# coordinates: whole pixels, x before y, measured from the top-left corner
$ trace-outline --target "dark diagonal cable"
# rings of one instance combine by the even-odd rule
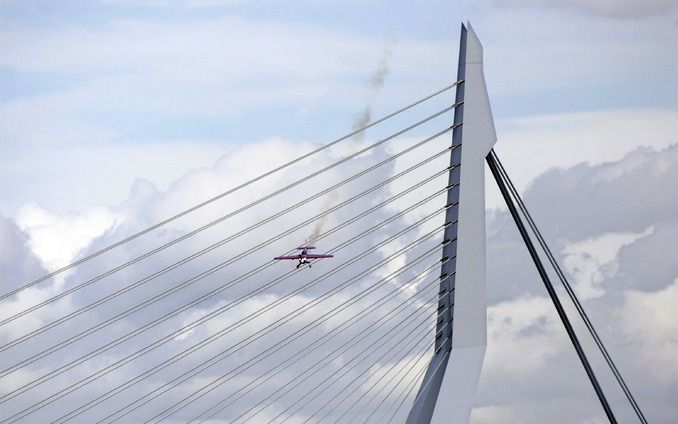
[[[577,355],[579,360],[606,415],[611,424],[616,424],[617,420],[604,392],[587,357],[586,353],[579,339],[561,302],[529,233],[517,208],[505,181],[497,166],[494,155],[488,153],[486,161],[517,228],[549,296]]]
[[[203,207],[284,169],[352,137],[360,133],[418,105],[451,89],[463,81],[458,81],[441,89],[406,106],[381,118],[343,136],[335,140],[315,149],[269,171],[211,198],[166,219],[119,241],[45,275],[8,292],[0,295],[0,300],[3,300],[17,293],[51,278],[59,274],[131,241],[141,236],[157,229],[179,218],[189,214]]]
[[[552,252],[522,199],[495,152],[491,150],[490,154],[493,155],[495,161],[502,176],[527,222],[539,243],[546,256],[564,288],[570,298],[597,346],[635,412],[638,418],[642,423],[647,424],[647,421],[643,413],[613,360],[609,354],[603,342],[589,318],[586,312]]]

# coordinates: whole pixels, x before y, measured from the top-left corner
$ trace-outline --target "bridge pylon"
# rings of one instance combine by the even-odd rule
[[[449,241],[443,248],[435,347],[435,352],[429,364],[407,420],[406,424],[456,424],[468,422],[474,401],[487,343],[486,287],[485,206],[484,170],[485,158],[496,142],[496,134],[483,71],[483,51],[481,43],[470,24],[462,24],[457,75],[456,102],[459,106],[455,109],[452,142],[457,147],[451,150],[447,205],[455,205],[447,210],[445,223],[455,223],[446,227],[443,240]]]

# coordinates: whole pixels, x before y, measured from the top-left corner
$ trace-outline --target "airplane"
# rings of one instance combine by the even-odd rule
[[[275,257],[274,260],[300,260],[296,267],[297,269],[303,265],[308,264],[310,269],[311,265],[310,259],[311,260],[315,259],[332,258],[334,255],[320,254],[312,254],[308,253],[309,250],[316,249],[316,247],[307,245],[295,248],[301,252],[297,255],[287,256],[283,256]]]

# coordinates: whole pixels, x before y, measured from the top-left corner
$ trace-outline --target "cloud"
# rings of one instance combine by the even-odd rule
[[[524,196],[576,286],[590,290],[582,300],[632,388],[644,387],[637,397],[656,421],[674,413],[656,393],[675,392],[675,378],[668,372],[661,379],[643,371],[653,360],[667,368],[676,367],[671,322],[664,316],[675,292],[678,260],[671,259],[676,203],[673,199],[653,199],[645,190],[628,188],[629,180],[641,187],[658,187],[673,179],[678,145],[658,150],[640,149],[615,161],[564,168],[541,175],[528,189]],[[601,414],[575,356],[506,211],[494,210],[488,215],[489,343],[474,422],[483,423],[495,417],[518,417],[519,422],[536,423],[558,416],[562,423],[595,421]],[[98,216],[99,211],[60,216],[32,205],[23,210],[23,225],[28,235],[15,226],[11,243],[42,252],[78,222],[89,222],[90,231],[79,235],[62,254],[83,255],[217,193],[261,172],[248,165],[247,158],[265,151],[267,169],[316,146],[276,139],[235,149],[210,167],[192,170],[162,191],[143,179],[135,184],[127,201]],[[50,345],[208,268],[315,214],[324,207],[321,200],[162,277],[84,317],[7,355],[9,363]],[[119,322],[105,333],[94,335],[0,382],[4,391],[130,330],[232,279],[299,242],[309,231],[309,227],[259,249],[256,253],[157,304]],[[88,421],[133,401],[150,390],[240,340],[276,325],[282,318],[414,238],[408,236],[273,309],[156,376],[153,382],[145,382],[82,417]],[[86,290],[34,317],[35,321],[3,330],[5,339],[77,308],[271,214],[274,203],[257,208],[124,272],[93,290]],[[126,380],[282,297],[336,264],[328,261],[230,309],[205,325],[183,334],[150,355],[125,366],[87,395],[92,397]],[[177,316],[50,384],[22,397],[17,409],[113,362],[150,342],[226,304],[288,270],[278,266]],[[65,288],[120,263],[284,185],[300,176],[294,169],[256,185],[136,243],[111,254],[65,278]],[[373,286],[384,271],[380,271],[328,301],[225,360],[137,412],[140,419],[174,403],[303,326],[315,322],[360,290]],[[371,305],[395,285],[386,285],[277,354],[177,415],[176,421],[186,421],[227,394],[277,365],[295,351]],[[277,390],[284,390],[285,383],[301,373],[307,365],[352,339],[380,313],[366,321],[231,407],[220,417],[231,417]],[[375,343],[369,338],[360,349],[348,352],[256,418],[273,417],[298,395],[329,378],[359,350]],[[357,181],[339,192],[342,200],[442,147],[438,144],[413,154],[369,179]],[[349,249],[337,253],[337,264],[419,218],[424,211],[419,211],[400,224],[381,229]],[[382,222],[398,209],[384,210],[321,243],[324,250]],[[402,189],[394,184],[379,195],[332,214],[327,228],[354,216],[356,212]],[[354,398],[381,374],[370,362],[341,380],[344,384],[361,375]],[[351,161],[351,169],[362,169],[380,160],[393,151],[377,151]],[[619,193],[624,186],[625,214],[616,217],[614,208],[595,199],[608,199]],[[83,395],[67,397],[35,419],[77,406]],[[330,150],[301,166],[320,167],[334,160],[344,150]],[[331,391],[300,409],[298,417],[306,415],[331,399]],[[319,179],[313,191],[346,177],[338,170]],[[570,219],[580,203],[595,207],[582,222]],[[308,196],[307,188],[286,193],[285,205]],[[31,303],[28,298],[4,303],[11,311]],[[435,295],[435,273],[424,279],[434,281],[426,294]],[[122,217],[111,228],[109,219],[101,221],[97,217]],[[422,327],[412,330],[412,336],[430,331]],[[410,357],[403,357],[395,368],[404,367]],[[618,394],[611,396],[617,406],[623,403]],[[600,359],[592,355],[596,369],[601,370]],[[406,273],[399,281],[403,283],[415,273]],[[415,306],[403,309],[402,320]],[[394,393],[404,393],[404,387],[394,387]],[[416,195],[408,198],[411,203],[422,198]],[[628,412],[622,409],[619,416],[629,418]],[[39,233],[49,227],[47,239]],[[408,255],[409,261],[422,251]],[[404,145],[393,144],[394,152]],[[439,167],[431,163],[428,172]]]
[[[626,155],[642,146],[660,150],[678,142],[678,122],[674,119],[678,110],[640,109],[626,109],[574,112],[570,113],[548,114],[498,120],[497,125],[500,136],[495,148],[519,190],[523,192],[536,177],[554,168],[570,168],[581,163],[583,157],[590,166],[595,166],[605,162],[618,162]],[[490,208],[504,204],[499,194],[496,190],[487,201]],[[488,184],[493,191],[494,181]]]
[[[39,257],[45,268],[51,271],[64,266],[76,260],[77,254],[86,248],[94,240],[113,227],[119,218],[105,208],[94,208],[78,213],[74,213],[64,216],[53,214],[34,203],[30,203],[23,206],[17,213],[16,220],[19,227],[29,238],[28,243],[33,253]]]
[[[567,245],[563,250],[564,257],[563,265],[573,277],[572,284],[580,299],[585,300],[592,297],[599,297],[605,294],[604,288],[600,286],[605,277],[617,274],[618,264],[617,258],[621,249],[625,246],[633,243],[639,239],[647,236],[653,232],[651,227],[647,231],[639,234],[609,233],[602,236]]]
[[[265,152],[261,166],[269,169],[318,145],[277,139],[238,148],[221,158],[214,166],[190,171],[162,192],[149,182],[141,180],[134,184],[129,198],[118,206],[62,215],[50,212],[35,205],[27,205],[19,216],[31,248],[45,260],[55,264],[93,251],[197,202],[259,174],[261,170],[248,165],[247,158]],[[231,280],[297,244],[311,227],[310,217],[323,209],[322,198],[213,252],[97,309],[8,353],[6,361],[13,363],[25,356],[27,351],[39,351],[107,317],[114,316],[139,301],[151,297],[221,261],[231,258],[299,222],[308,222],[306,226],[280,241],[268,243],[250,255],[195,285],[120,321],[106,331],[97,333],[27,368],[24,372],[2,380],[0,386],[3,393],[57,365],[138,327],[157,316]],[[278,299],[342,262],[365,250],[412,222],[413,218],[384,226],[383,222],[395,211],[381,210],[321,242],[324,250],[376,226],[379,230],[347,248],[336,252],[337,261],[318,264],[312,269],[226,310],[225,314],[190,332],[185,332],[155,352],[122,368],[86,396],[94,395],[119,384],[157,363],[157,359],[169,357]],[[315,308],[201,374],[199,379],[179,386],[156,404],[168,406],[252,356],[307,324],[318,322],[343,302],[367,288],[375,291],[322,326],[239,377],[245,383],[271,368],[293,352],[366,308],[397,287],[397,283],[375,285],[384,271],[380,269]],[[65,302],[32,315],[33,321],[22,320],[1,329],[0,337],[7,341],[116,290],[189,254],[269,216],[284,205],[270,202],[215,227],[209,232],[189,240],[72,296]],[[292,169],[255,185],[149,236],[87,264],[65,278],[62,286],[67,288],[146,251],[228,211],[233,210],[300,177],[298,169]],[[164,334],[237,299],[242,295],[293,268],[278,263],[277,266],[169,320],[156,328],[117,347],[95,361],[88,362],[47,385],[40,386],[9,405],[14,411],[107,365]],[[379,250],[338,273],[318,286],[305,291],[232,332],[178,364],[183,371],[240,340],[274,327],[285,316],[368,267],[399,245],[403,246],[416,238],[414,234],[408,234],[395,241],[384,251]],[[108,403],[105,409],[96,409],[82,417],[86,420],[129,403],[171,377],[179,368],[173,367]],[[332,214],[327,224],[328,229],[391,195],[387,188]],[[328,185],[344,178],[344,171],[336,170],[315,179],[313,188],[302,187],[284,194],[285,205],[298,201]],[[353,182],[338,192],[342,200],[393,174],[392,164]],[[373,316],[294,367],[300,374],[308,362],[318,360],[376,320]],[[332,376],[332,372],[360,351],[353,350],[343,354],[337,362],[321,369],[329,375],[319,374],[300,387],[299,393]],[[54,413],[62,413],[82,402],[83,396],[70,395],[33,418],[40,420]],[[378,150],[350,161],[351,169],[363,169],[385,158],[387,150]],[[46,293],[32,299],[13,299],[2,303],[5,310],[16,311],[56,292],[58,286],[50,286]],[[344,150],[329,151],[299,165],[305,170],[330,164]],[[285,373],[244,399],[250,402],[283,385],[286,378],[293,378],[295,374]],[[177,416],[186,420],[211,404],[201,401]],[[353,377],[367,376],[374,362],[366,361],[362,372],[353,371],[339,383],[347,384]],[[441,241],[436,238],[407,254],[412,259]],[[300,415],[320,407],[326,399],[322,398],[301,409]],[[401,294],[381,308],[388,311],[405,298]],[[429,276],[427,298],[434,295],[436,278]],[[62,251],[55,249],[54,241],[62,238],[69,242]],[[404,308],[397,317],[401,320],[419,304]],[[429,231],[439,225],[443,217],[416,232]],[[435,255],[414,269],[439,263]],[[404,274],[396,280],[403,283],[417,274],[413,271]],[[432,329],[418,328],[412,335],[424,335]],[[239,412],[232,408],[221,415],[227,417]],[[140,413],[147,416],[153,410],[145,407]],[[214,403],[219,398],[208,396],[205,401]],[[393,393],[404,393],[403,386]],[[272,414],[268,408],[262,416]],[[409,201],[418,200],[414,194]]]
[[[678,175],[678,169],[674,165],[678,159],[678,144],[657,151],[647,148],[640,148],[628,154],[622,160],[598,165],[581,164],[567,170],[554,169],[537,178],[524,195],[527,206],[533,205],[534,214],[543,228],[555,238],[564,237],[575,240],[611,232],[642,232],[652,225],[673,220],[678,210],[678,196],[672,186]],[[556,205],[560,209],[558,214],[545,210]]]
[[[0,285],[4,293],[14,288],[22,282],[31,280],[45,273],[45,269],[33,253],[30,247],[29,237],[17,226],[13,220],[0,216],[0,250]]]
[[[641,362],[639,366],[647,370],[656,381],[678,387],[678,370],[677,366],[678,350],[678,325],[672,312],[678,300],[678,278],[673,283],[662,289],[652,292],[645,292],[630,290],[625,293],[623,302],[616,311],[616,315],[621,319],[620,327],[625,337],[625,341],[631,345],[633,350],[637,352]]]
[[[661,149],[640,148],[617,160],[595,164],[582,164],[546,172],[529,185],[524,194],[528,206],[564,269],[611,354],[649,419],[667,423],[677,411],[663,400],[666,393],[676,393],[678,381],[672,371],[658,375],[659,371],[677,369],[672,323],[664,315],[672,310],[665,302],[672,302],[678,275],[678,259],[674,254],[678,199],[666,191],[673,180],[678,158],[675,144]],[[488,295],[491,305],[488,310],[488,349],[479,393],[477,419],[481,423],[483,413],[512,413],[521,422],[545,422],[558,415],[563,422],[594,422],[601,419],[601,411],[543,288],[507,211],[495,210],[488,214]],[[632,413],[578,319],[564,292],[559,292],[620,422],[633,420]],[[577,404],[576,413],[567,405]]]
[[[568,9],[580,11],[597,15],[619,18],[630,18],[650,16],[675,11],[678,7],[674,1],[670,0],[655,0],[639,2],[632,0],[560,0],[556,1],[544,0],[495,0],[495,4],[502,7],[520,7],[549,8]]]

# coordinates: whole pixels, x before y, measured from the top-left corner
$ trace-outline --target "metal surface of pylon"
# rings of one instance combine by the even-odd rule
[[[407,420],[407,424],[458,424],[468,422],[474,401],[486,346],[486,275],[484,159],[496,141],[496,134],[483,72],[483,53],[482,46],[471,25],[462,25],[457,80],[464,82],[457,86],[456,102],[464,102],[455,110],[452,143],[459,146],[451,154],[447,204],[457,204],[447,211],[446,222],[457,222],[445,229],[445,240],[453,241],[443,247],[443,263],[441,270],[435,353],[427,369]]]

